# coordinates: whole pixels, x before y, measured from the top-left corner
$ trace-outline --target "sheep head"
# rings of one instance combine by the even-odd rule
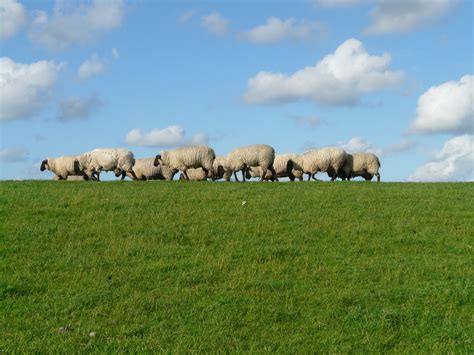
[[[161,159],[161,155],[159,154],[157,155],[156,156],[154,162],[154,166],[159,166],[160,164],[161,163],[162,163]]]
[[[41,164],[40,171],[45,171],[48,167],[48,159],[44,159],[46,160],[43,160]]]

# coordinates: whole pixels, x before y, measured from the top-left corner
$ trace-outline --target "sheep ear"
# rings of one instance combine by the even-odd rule
[[[46,159],[42,161],[40,169],[42,171],[46,170],[46,165],[48,164],[48,160]]]

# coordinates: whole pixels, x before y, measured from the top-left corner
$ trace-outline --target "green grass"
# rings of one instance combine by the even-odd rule
[[[343,182],[331,183],[245,183],[121,182],[100,183],[33,181],[31,182],[0,182],[0,352],[156,351],[299,352],[443,352],[472,353],[474,349],[473,305],[474,187],[472,183],[432,184]]]

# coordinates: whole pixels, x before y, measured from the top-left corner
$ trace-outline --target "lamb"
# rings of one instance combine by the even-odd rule
[[[160,165],[155,168],[154,163],[155,158],[148,158],[136,159],[133,168],[134,175],[130,172],[125,173],[130,179],[135,180],[172,180],[174,176],[170,169],[164,166]]]
[[[244,183],[246,178],[245,173],[248,168],[260,166],[261,170],[260,181],[264,179],[268,170],[271,171],[273,179],[275,179],[276,175],[273,165],[275,154],[274,148],[268,145],[258,144],[238,148],[229,153],[226,160],[224,168],[224,179],[228,182],[233,172],[236,181],[239,181],[237,177],[237,171],[241,171]]]
[[[335,180],[337,176],[343,168],[347,158],[347,153],[343,149],[335,147],[325,147],[325,148],[310,150],[301,155],[300,159],[296,159],[303,169],[303,172],[308,174],[308,182],[311,178],[315,179],[316,172],[328,172],[332,175],[331,181]]]
[[[161,152],[161,154],[156,155],[154,162],[154,166],[162,165],[169,169],[174,173],[181,171],[188,182],[190,177],[186,174],[188,169],[193,169],[202,168],[206,175],[206,177],[213,177],[213,165],[215,158],[215,153],[213,149],[202,145],[196,146],[182,147],[174,150]]]
[[[56,158],[48,158],[42,161],[40,168],[41,171],[49,170],[55,174],[54,179],[59,180],[67,179],[68,176],[77,175],[81,174],[78,158],[75,154],[72,156],[64,156]]]
[[[354,177],[361,176],[366,180],[369,181],[375,176],[377,177],[377,181],[380,182],[380,178],[379,169],[381,165],[379,159],[375,154],[371,153],[359,152],[360,153],[348,154],[344,167],[337,176],[344,180],[346,179],[349,180]],[[333,172],[331,172],[331,176],[329,172],[328,175],[333,178]]]
[[[294,181],[297,177],[301,182],[303,178],[303,173],[301,168],[295,162],[298,156],[295,154],[283,154],[281,155],[276,155],[273,165],[274,169],[276,173],[276,181],[278,181],[278,178],[289,177],[291,181]],[[261,167],[250,167],[246,172],[247,179],[254,177],[261,176]],[[272,180],[272,173],[268,170],[265,176],[265,180]]]
[[[90,179],[100,180],[100,171],[114,171],[116,177],[122,176],[121,181],[125,178],[126,174],[129,173],[134,177],[133,167],[135,163],[134,155],[131,151],[121,148],[100,148],[85,153],[79,156],[78,157],[80,168]]]

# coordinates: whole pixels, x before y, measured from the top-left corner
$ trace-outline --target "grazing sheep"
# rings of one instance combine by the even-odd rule
[[[347,153],[343,149],[335,147],[327,147],[308,151],[303,154],[300,161],[304,173],[308,173],[308,182],[311,178],[315,179],[316,172],[329,172],[333,176],[330,181],[334,181],[339,173],[343,168],[347,158]]]
[[[275,179],[276,175],[273,165],[275,157],[275,153],[274,148],[268,145],[258,144],[237,148],[228,154],[224,168],[224,179],[228,182],[233,172],[236,181],[239,181],[237,177],[237,171],[242,171],[243,182],[245,182],[246,169],[259,166],[261,169],[260,182],[264,179],[268,170],[270,170],[272,174],[272,178]]]
[[[122,176],[121,181],[125,178],[126,174],[129,173],[134,176],[133,168],[135,161],[133,153],[127,149],[119,148],[98,148],[78,156],[81,171],[82,171],[91,179],[100,180],[100,171],[114,171],[116,177]]]
[[[162,165],[154,166],[154,162],[155,158],[150,158],[136,159],[133,168],[134,176],[129,172],[126,174],[130,179],[135,180],[172,180],[174,176],[170,169]]]
[[[187,174],[187,169],[193,169],[202,168],[206,175],[206,177],[213,177],[213,165],[215,157],[215,153],[213,149],[206,146],[191,146],[174,149],[176,150],[164,151],[162,152],[155,157],[154,164],[155,166],[162,165],[169,169],[174,173],[181,171],[188,182],[189,178]]]
[[[217,156],[214,161],[213,166],[213,173],[212,177],[211,177],[213,181],[221,179],[224,177],[224,169],[226,158],[222,156]],[[188,176],[191,181],[202,181],[207,180],[206,174],[202,168],[195,169],[187,169]],[[179,180],[186,180],[184,174],[180,174]]]
[[[343,180],[347,179],[348,180],[355,177],[360,176],[369,182],[375,175],[377,178],[378,183],[380,179],[379,169],[381,165],[379,160],[377,156],[373,153],[369,153],[359,152],[360,153],[348,154],[343,169],[342,168],[337,176]],[[334,172],[327,172],[329,177],[333,178]]]
[[[298,177],[302,182],[303,176],[302,168],[298,169],[298,165],[294,161],[299,157],[295,154],[284,154],[280,155],[276,155],[273,165],[274,169],[276,173],[276,181],[278,181],[278,178],[287,177],[293,182]],[[259,177],[263,174],[260,167],[250,167],[246,172],[246,178],[249,179],[252,177]],[[271,171],[267,171],[264,179],[268,181],[268,180],[272,180],[272,175]]]
[[[79,175],[81,174],[79,162],[76,156],[62,156],[64,157],[52,158],[48,158],[42,161],[40,168],[41,171],[49,170],[55,174],[54,180],[62,180],[67,178],[72,175]]]

